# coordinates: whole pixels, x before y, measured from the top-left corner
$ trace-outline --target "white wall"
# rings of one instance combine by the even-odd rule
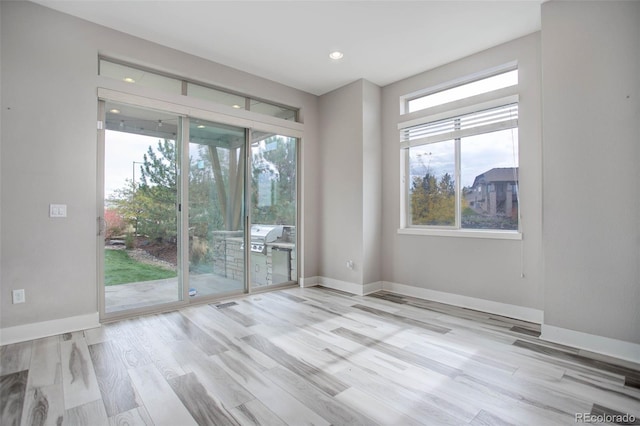
[[[97,312],[96,259],[96,175],[97,59],[99,53],[122,59],[300,108],[305,128],[302,165],[305,198],[303,207],[307,227],[303,228],[305,253],[303,268],[305,276],[318,276],[318,231],[315,225],[320,208],[318,197],[317,97],[267,80],[95,25],[28,2],[1,2],[1,77],[2,103],[1,122],[1,240],[2,254],[0,280],[1,306],[0,327],[5,328],[90,314]],[[68,204],[67,219],[50,219],[47,212],[49,203]],[[25,288],[27,304],[11,305],[11,289]]]
[[[542,39],[544,150],[544,208],[545,324],[561,328],[640,344],[640,61],[640,2],[547,2],[542,5]],[[635,357],[640,360],[640,349]]]
[[[385,282],[409,286],[415,289],[433,291],[539,310],[543,308],[543,293],[541,255],[541,195],[540,85],[539,50],[540,34],[536,33],[390,85],[383,88],[383,113],[382,117],[383,199],[382,277]],[[400,119],[400,96],[512,62],[518,61],[520,94],[519,114],[520,188],[523,240],[519,241],[433,236],[399,235],[400,219],[400,159],[398,123]]]

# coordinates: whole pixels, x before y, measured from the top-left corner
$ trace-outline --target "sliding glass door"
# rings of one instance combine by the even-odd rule
[[[102,281],[104,288],[104,312],[108,314],[126,310],[145,308],[180,301],[182,297],[180,278],[178,218],[178,155],[180,148],[180,118],[174,115],[115,103],[105,103],[105,115],[103,177],[103,210],[101,232]]]
[[[297,155],[297,139],[274,134],[253,131],[251,141],[251,222],[250,279],[252,290],[290,283],[297,280]]]
[[[189,127],[188,194],[189,297],[199,297],[245,291],[245,174],[245,150],[246,142],[245,129],[223,125],[191,118]]]

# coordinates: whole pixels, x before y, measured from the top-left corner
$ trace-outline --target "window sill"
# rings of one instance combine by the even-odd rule
[[[413,235],[432,236],[447,237],[470,238],[494,239],[511,240],[522,240],[523,234],[517,231],[483,230],[453,229],[434,229],[412,228],[401,228],[396,232],[401,235]]]

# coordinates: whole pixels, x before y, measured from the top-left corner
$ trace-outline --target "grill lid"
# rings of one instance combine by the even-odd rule
[[[282,237],[284,227],[281,225],[262,225],[254,224],[251,228],[251,251],[258,252],[265,252],[265,244],[273,242]]]

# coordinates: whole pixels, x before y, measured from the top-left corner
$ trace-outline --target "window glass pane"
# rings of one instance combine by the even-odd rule
[[[409,113],[440,105],[462,99],[503,88],[513,86],[518,84],[518,69],[486,78],[441,91],[408,101],[408,111]]]
[[[518,230],[518,129],[508,129],[500,131],[461,138],[461,174],[462,196],[462,228],[479,229],[495,229]]]
[[[183,80],[187,84],[186,95],[191,97],[198,98],[229,106],[236,109],[246,110],[246,101],[249,97],[228,92],[224,90],[216,89],[191,82],[178,77],[169,77],[156,73],[100,59],[99,64],[99,75],[133,84],[156,89],[175,94],[183,94]],[[290,121],[297,121],[297,110],[257,100],[251,99],[250,110],[258,113]]]
[[[411,224],[418,225],[455,226],[455,144],[453,140],[441,142],[409,148],[410,186],[410,198]]]
[[[291,109],[267,103],[256,100],[251,100],[251,111],[257,112],[262,114],[279,118],[291,121],[296,121],[296,111]]]
[[[180,80],[168,77],[142,70],[104,60],[100,60],[100,75],[138,85],[145,87],[149,87],[176,94],[181,94],[182,90],[182,83]]]
[[[211,88],[191,83],[187,83],[187,95],[229,106],[238,109],[245,109],[245,97]]]

